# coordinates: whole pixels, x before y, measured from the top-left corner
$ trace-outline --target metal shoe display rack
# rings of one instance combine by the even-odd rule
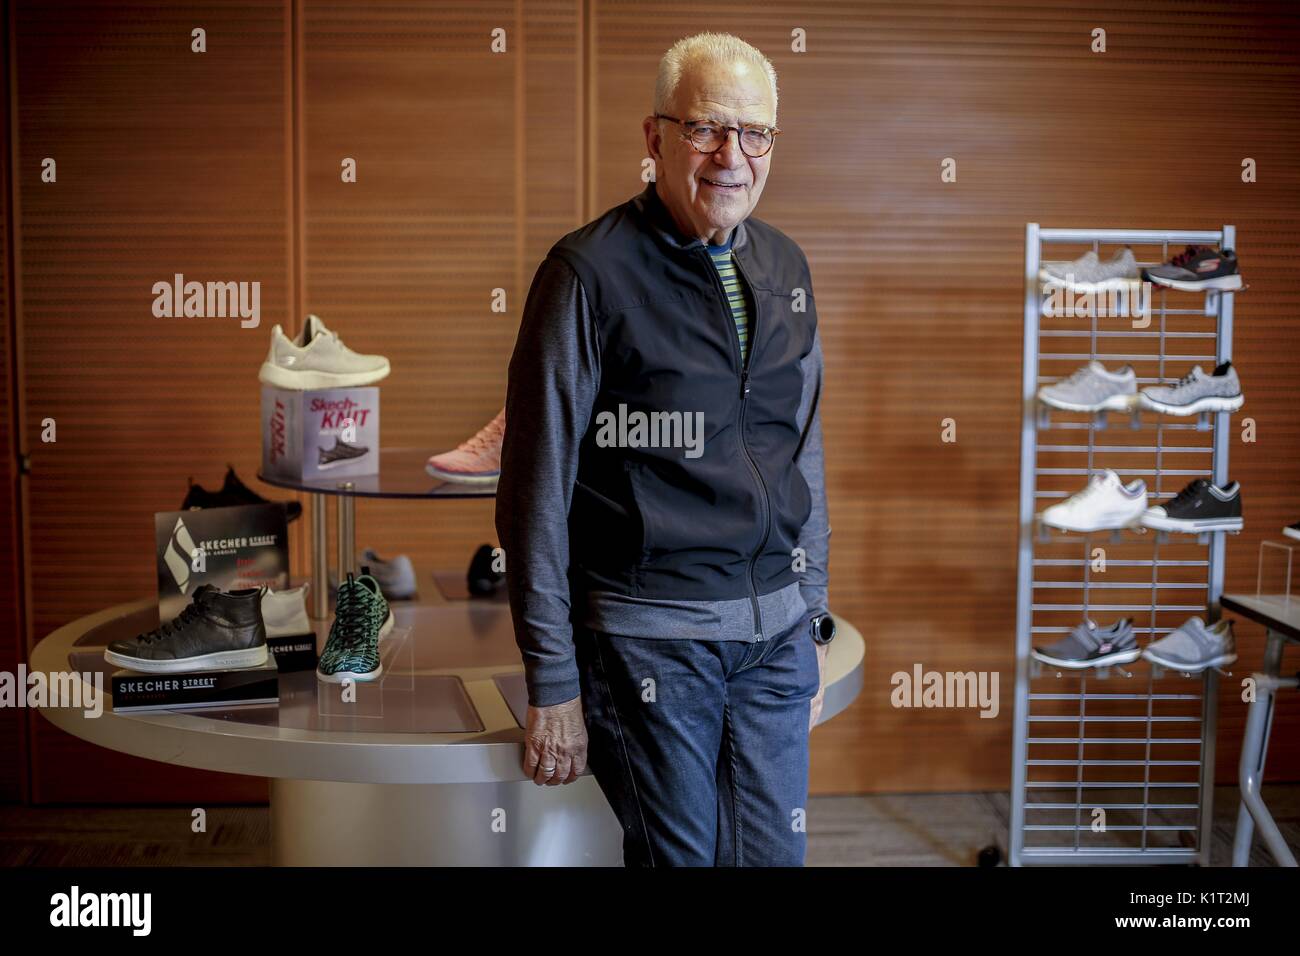
[[[1086,618],[1103,628],[1121,617],[1131,617],[1141,647],[1176,628],[1193,614],[1217,621],[1223,580],[1224,532],[1192,535],[1133,529],[1082,534],[1047,529],[1036,520],[1042,509],[1083,489],[1094,472],[1113,467],[1125,482],[1142,477],[1153,504],[1167,500],[1198,475],[1222,486],[1228,481],[1229,412],[1183,419],[1146,411],[1076,414],[1047,409],[1037,401],[1037,391],[1096,358],[1112,370],[1131,363],[1139,388],[1178,379],[1197,363],[1206,369],[1231,358],[1234,295],[1220,292],[1194,293],[1152,287],[1149,325],[1114,316],[1048,317],[1038,272],[1043,256],[1044,246],[1092,244],[1093,250],[1130,243],[1142,263],[1165,262],[1186,243],[1233,248],[1234,226],[1217,231],[1048,229],[1031,222],[1026,228],[1022,432],[1016,637],[1015,715],[1009,857],[1011,865],[1091,863],[1209,863],[1218,671],[1187,674],[1162,670],[1146,661],[1078,671],[1049,667],[1031,658],[1031,647],[1054,642]]]

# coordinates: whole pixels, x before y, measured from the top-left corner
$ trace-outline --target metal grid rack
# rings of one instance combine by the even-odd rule
[[[1087,671],[1056,671],[1031,659],[1031,647],[1067,632],[1084,617],[1104,624],[1129,615],[1142,644],[1168,632],[1195,613],[1217,621],[1223,580],[1224,534],[1184,535],[1129,530],[1088,534],[1049,533],[1035,522],[1040,509],[1081,489],[1095,469],[1112,467],[1126,480],[1142,476],[1154,501],[1168,499],[1196,475],[1227,483],[1229,413],[1206,414],[1193,421],[1145,413],[1049,414],[1037,401],[1037,390],[1093,359],[1134,365],[1139,386],[1170,382],[1197,364],[1212,365],[1231,359],[1234,294],[1157,290],[1149,301],[1150,324],[1090,314],[1065,320],[1044,319],[1044,300],[1038,274],[1044,245],[1131,244],[1143,264],[1168,261],[1172,245],[1195,244],[1233,248],[1234,226],[1217,231],[1044,229],[1031,222],[1026,229],[1022,434],[1012,802],[1009,855],[1011,864],[1134,863],[1209,863],[1218,672],[1211,670],[1195,676],[1165,673],[1146,662]]]

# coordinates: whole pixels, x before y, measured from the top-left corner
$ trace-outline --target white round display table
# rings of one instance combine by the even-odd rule
[[[342,686],[318,682],[313,669],[279,674],[279,704],[181,712],[113,713],[108,698],[111,669],[102,659],[105,644],[157,625],[156,601],[147,599],[112,607],[69,623],[36,644],[30,666],[33,671],[103,675],[105,699],[102,716],[88,716],[83,709],[48,707],[41,712],[60,729],[98,745],[147,759],[208,770],[270,777],[274,863],[285,865],[619,865],[622,830],[590,773],[567,786],[539,787],[523,775],[521,761],[526,695],[507,605],[500,600],[471,600],[432,604],[392,603],[397,625],[380,647],[385,675],[378,681],[354,685],[355,700],[344,702]],[[848,622],[837,618],[838,634],[829,654],[823,723],[845,709],[861,690],[864,640]],[[318,652],[328,632],[328,622],[316,622]]]

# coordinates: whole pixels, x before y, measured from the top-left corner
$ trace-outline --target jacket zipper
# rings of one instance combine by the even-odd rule
[[[754,624],[754,640],[763,640],[763,630],[761,612],[754,580],[754,570],[757,558],[765,546],[770,535],[771,519],[770,500],[766,486],[745,442],[744,433],[744,423],[748,397],[750,390],[748,366],[748,360],[752,359],[758,340],[758,296],[753,294],[754,310],[750,327],[750,348],[748,359],[741,357],[739,334],[726,292],[709,252],[706,248],[703,252],[716,288],[720,293],[727,325],[730,329],[740,378],[740,405],[737,421],[739,441],[752,475],[762,495],[764,516],[763,521],[763,533],[757,549],[750,556],[747,573]],[[732,257],[738,274],[746,287],[752,288],[733,249]]]

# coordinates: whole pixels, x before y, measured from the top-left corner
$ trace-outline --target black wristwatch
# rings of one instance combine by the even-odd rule
[[[816,643],[823,645],[831,643],[836,633],[836,627],[834,619],[829,613],[817,615],[811,618],[810,625],[811,636]]]

